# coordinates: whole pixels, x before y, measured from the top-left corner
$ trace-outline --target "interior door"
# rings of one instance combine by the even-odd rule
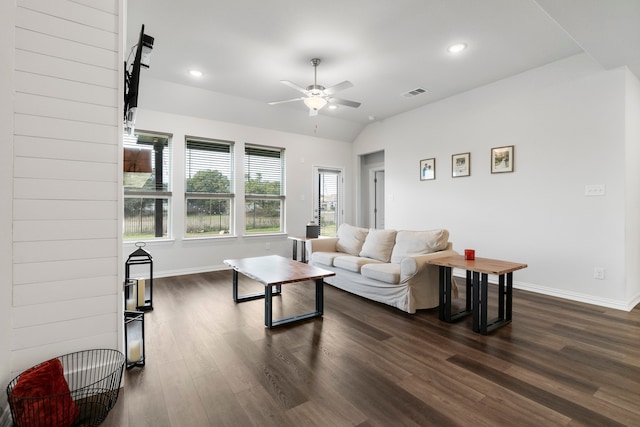
[[[342,198],[342,190],[343,186],[342,171],[338,169],[322,168],[315,168],[315,186],[316,190],[314,196],[314,220],[320,227],[320,236],[336,236],[337,230],[342,220],[343,215]]]

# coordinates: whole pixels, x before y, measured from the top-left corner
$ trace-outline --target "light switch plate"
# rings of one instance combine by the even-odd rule
[[[604,184],[600,184],[598,185],[585,185],[585,196],[604,196],[605,194],[605,186]]]

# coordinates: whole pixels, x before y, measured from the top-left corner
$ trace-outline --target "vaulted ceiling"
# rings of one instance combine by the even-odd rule
[[[606,69],[627,66],[640,78],[640,1],[634,0],[311,0],[215,0],[129,0],[127,19],[127,49],[135,45],[143,23],[146,33],[156,38],[150,68],[143,71],[142,78],[199,88],[209,91],[212,103],[237,103],[234,114],[221,119],[254,126],[256,116],[273,117],[274,127],[281,130],[313,134],[319,120],[325,126],[340,129],[333,137],[349,140],[368,124],[575,54],[586,52]],[[348,79],[354,86],[338,93],[337,97],[362,102],[358,109],[340,105],[334,111],[324,107],[317,118],[311,117],[302,101],[272,105],[268,102],[300,97],[300,93],[279,82],[285,79],[303,87],[313,84],[314,73],[310,60],[316,56],[322,60],[317,70],[318,84],[328,87]],[[153,96],[141,92],[140,106],[153,109]],[[456,43],[465,43],[466,49],[456,55],[446,49]],[[426,92],[410,98],[403,95],[419,87]],[[204,74],[197,79],[188,73],[194,68]]]

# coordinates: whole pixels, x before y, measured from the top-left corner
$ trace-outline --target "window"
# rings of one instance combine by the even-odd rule
[[[285,200],[284,191],[284,149],[266,147],[250,145],[246,145],[244,165],[245,169],[245,233],[250,234],[277,233],[284,232],[284,204]]]
[[[170,174],[171,152],[169,144],[170,135],[140,131],[133,139],[125,136],[124,153],[124,239],[131,240],[162,238],[168,237],[169,208],[171,197]]]
[[[186,149],[185,156],[186,187],[185,200],[186,211],[185,222],[185,231],[186,237],[199,237],[221,235],[233,233],[232,218],[234,194],[233,175],[233,146],[231,142],[191,138],[187,136],[185,145]]]
[[[316,222],[320,227],[320,236],[337,236],[337,230],[341,224],[342,212],[342,173],[340,169],[329,169],[314,167],[316,182],[316,193],[314,196],[314,218]]]

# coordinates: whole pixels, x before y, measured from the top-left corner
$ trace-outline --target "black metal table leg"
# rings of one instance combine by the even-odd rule
[[[454,313],[451,312],[452,300],[452,268],[447,266],[439,266],[439,319],[448,322],[454,322],[472,313],[470,290],[470,282],[468,277],[466,282],[467,293],[465,309]]]
[[[443,321],[450,321],[450,298],[448,298],[447,286],[446,282],[447,272],[447,267],[443,266],[439,266],[439,319]],[[449,313],[449,319],[447,319],[447,313]],[[450,283],[449,286],[450,289]]]
[[[479,326],[478,332],[485,335],[492,331],[505,325],[512,321],[512,307],[513,285],[513,280],[512,273],[506,273],[506,290],[505,287],[505,275],[499,275],[498,290],[499,297],[498,306],[498,316],[490,320],[487,319],[487,294],[488,282],[485,281],[482,285],[481,310],[483,311]]]
[[[481,274],[480,291],[481,296],[480,309],[480,333],[485,334],[487,333],[487,321],[488,299],[488,276],[485,272]]]
[[[233,298],[234,302],[238,302],[238,272],[235,270],[233,270]]]
[[[505,311],[505,279],[504,275],[500,275],[499,277],[498,290],[499,297],[498,302],[498,317],[504,319]]]
[[[472,308],[472,276],[471,271],[467,270],[466,273],[466,306],[466,310],[470,312],[471,312]]]
[[[269,317],[267,320],[267,310],[268,308],[265,301],[265,327],[270,328],[296,322],[306,319],[318,317],[323,317],[323,279],[315,279],[315,295],[316,299],[315,304],[315,310],[310,312],[298,314],[275,320],[272,319],[271,306],[269,306]]]
[[[513,273],[507,273],[507,279],[506,302],[506,315],[505,320],[509,322],[512,320],[512,308],[513,286]]]
[[[302,241],[301,248],[301,262],[306,263],[307,263],[306,254],[306,241]]]
[[[316,279],[316,299],[315,303],[316,307],[316,312],[319,316],[323,315],[323,283],[324,283],[323,279]]]
[[[273,323],[272,316],[272,290],[271,286],[265,286],[265,325],[267,328],[271,328]]]
[[[472,272],[472,285],[473,295],[472,302],[473,306],[472,311],[473,315],[472,330],[478,333],[480,326],[480,306],[481,308],[480,299],[480,287],[479,272]]]
[[[293,240],[292,247],[293,247],[292,258],[293,260],[297,260],[297,240]]]
[[[258,299],[265,298],[265,291],[249,294],[242,295],[238,295],[238,271],[234,269],[233,272],[233,299],[235,303],[249,301]],[[276,285],[276,288],[272,295],[281,295],[281,285]]]

